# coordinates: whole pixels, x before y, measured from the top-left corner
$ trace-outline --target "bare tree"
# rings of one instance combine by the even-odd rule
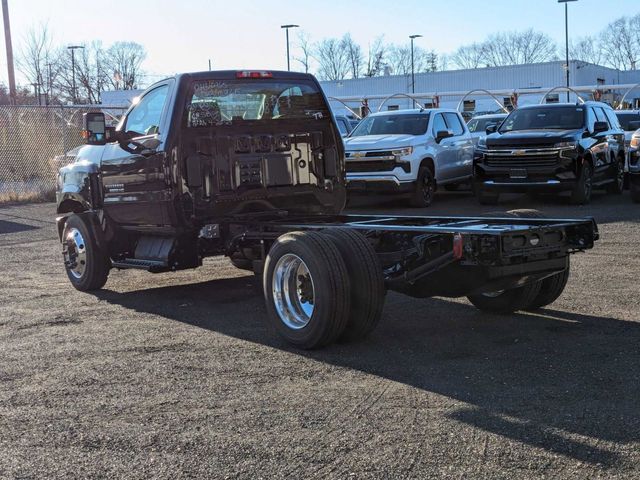
[[[536,63],[550,61],[557,58],[557,47],[553,40],[545,34],[531,29],[522,32],[505,32],[492,35],[482,44],[483,56],[483,62],[490,66],[499,66]]]
[[[142,78],[143,74],[141,67],[142,63],[146,57],[146,52],[143,46],[134,42],[129,42],[119,41],[110,46],[104,53],[104,60],[101,60],[101,69],[104,70],[106,79],[114,89],[118,89],[129,90],[138,88]]]
[[[604,59],[604,55],[600,44],[594,36],[587,36],[570,43],[569,50],[571,59],[578,60],[599,65]]]
[[[622,17],[609,24],[601,34],[599,39],[604,56],[608,65],[618,69],[628,70],[637,68],[640,57],[640,33],[637,32],[640,27],[640,14],[630,18]]]
[[[366,68],[364,74],[365,77],[374,77],[380,75],[383,71],[388,51],[382,36],[376,38],[372,44],[369,44],[366,64]]]
[[[37,90],[44,98],[47,102],[51,99],[52,95],[51,87],[54,80],[51,76],[58,70],[59,58],[59,52],[54,49],[51,33],[47,23],[32,27],[28,31],[23,40],[17,59],[18,68],[22,74],[26,77],[29,83],[35,85]]]
[[[299,62],[302,66],[305,73],[309,73],[312,59],[313,55],[313,47],[311,43],[310,38],[308,33],[304,31],[300,31],[298,34],[298,40],[297,45],[301,53],[300,57],[295,57],[295,60]]]
[[[346,33],[341,40],[341,47],[345,50],[347,57],[350,73],[352,78],[358,78],[361,76],[364,60],[361,47],[353,40],[349,33]]]
[[[475,42],[469,45],[459,47],[450,57],[451,63],[456,67],[462,69],[473,69],[483,66],[484,56],[484,50],[482,44]]]
[[[329,38],[321,41],[317,44],[315,56],[318,62],[318,76],[323,80],[335,81],[345,79],[349,71],[349,60],[347,52],[343,47],[342,41],[334,38]]]

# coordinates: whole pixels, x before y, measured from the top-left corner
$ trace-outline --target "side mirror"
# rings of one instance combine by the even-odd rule
[[[632,121],[630,122],[629,123],[629,130],[635,130],[633,131],[640,129],[640,121]]]
[[[607,122],[601,121],[596,121],[594,124],[594,133],[598,133],[603,132],[609,130],[609,126]]]
[[[485,131],[487,135],[491,134],[496,132],[497,130],[498,125],[496,123],[492,123],[487,125]]]
[[[104,113],[100,112],[88,112],[83,114],[83,128],[82,135],[88,145],[104,145],[107,140],[107,130]]]
[[[443,140],[443,139],[448,138],[453,136],[453,132],[450,130],[441,130],[436,133],[435,141],[438,143]]]

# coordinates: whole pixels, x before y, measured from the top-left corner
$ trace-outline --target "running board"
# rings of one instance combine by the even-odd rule
[[[112,266],[119,269],[140,269],[148,271],[153,273],[166,271],[169,270],[168,266],[165,262],[158,261],[127,258],[127,259],[116,261],[112,261]]]

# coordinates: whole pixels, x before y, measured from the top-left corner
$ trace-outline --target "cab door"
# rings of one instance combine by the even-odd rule
[[[169,122],[165,121],[168,99],[173,81],[170,80],[155,87],[145,93],[132,109],[128,111],[119,128],[125,140],[106,145],[101,162],[101,168],[104,190],[104,210],[116,223],[126,226],[158,226],[168,224],[168,210],[171,198],[170,184],[165,177],[166,154],[164,147],[166,130]]]
[[[448,138],[451,151],[451,155],[453,163],[451,174],[452,177],[462,179],[472,176],[473,156],[473,141],[458,113],[450,112],[445,112],[444,115],[448,128],[453,132],[453,137]]]
[[[611,126],[602,108],[595,106],[592,109],[598,122],[605,122],[608,126],[607,130],[600,132],[594,133],[593,137],[595,142],[591,149],[594,160],[594,180],[599,181],[609,177],[609,172],[614,164],[611,158],[611,143],[615,143],[615,138],[611,130]]]

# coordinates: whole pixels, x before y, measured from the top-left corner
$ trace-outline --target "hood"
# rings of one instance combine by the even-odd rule
[[[497,132],[486,137],[487,146],[491,147],[510,146],[525,147],[529,145],[544,146],[552,146],[557,143],[576,140],[582,134],[582,130],[521,130],[501,133]]]
[[[348,150],[375,150],[396,148],[400,148],[412,145],[419,142],[420,136],[401,134],[395,135],[373,135],[350,137],[344,139],[345,149]]]

